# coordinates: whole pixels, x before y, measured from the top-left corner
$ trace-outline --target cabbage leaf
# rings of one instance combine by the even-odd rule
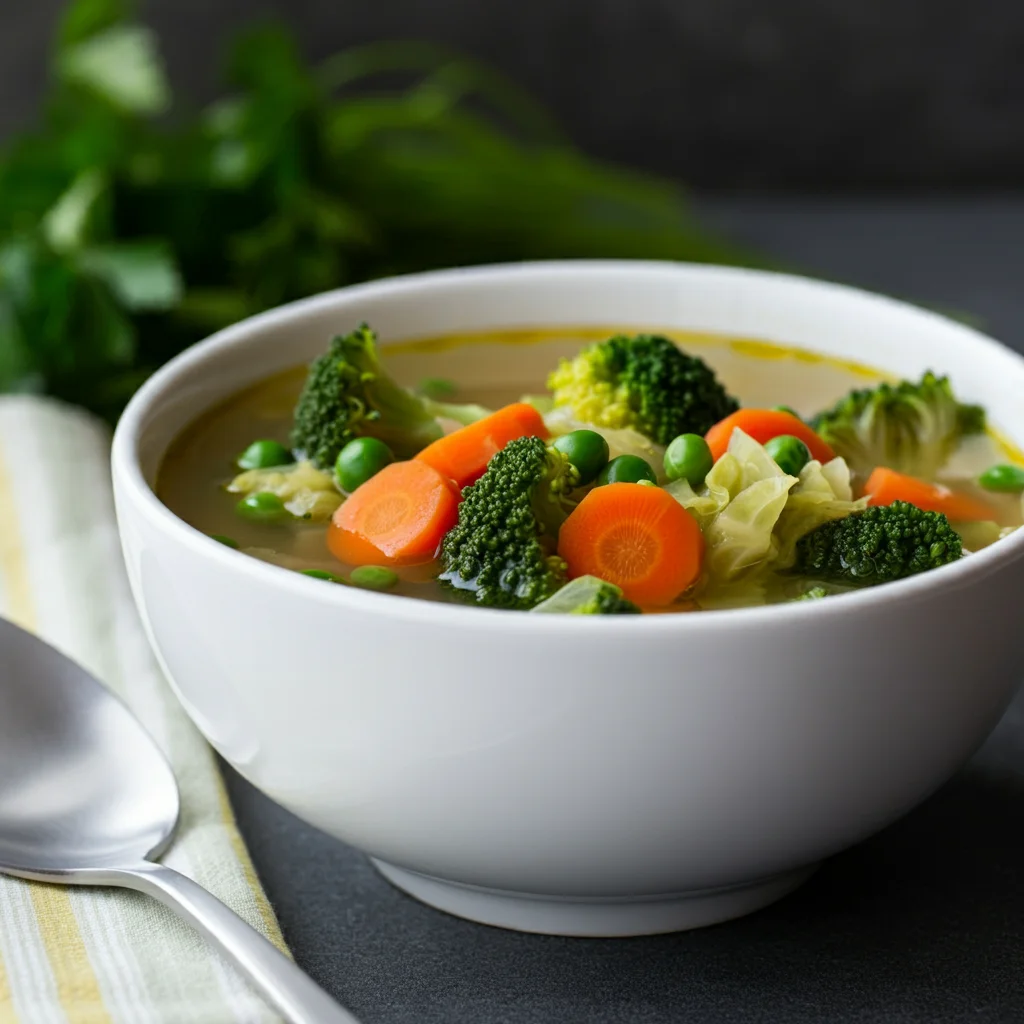
[[[813,460],[805,465],[796,484],[792,490],[775,529],[775,537],[778,546],[773,565],[774,569],[787,569],[795,562],[797,540],[830,519],[840,518],[867,507],[867,498],[854,501],[850,480],[850,471],[843,458],[836,458],[825,464]]]
[[[844,516],[865,507],[865,499],[854,501],[848,467],[840,457],[825,464],[811,460],[796,477],[785,474],[759,443],[737,428],[731,436],[728,451],[717,461],[698,492],[683,479],[667,485],[666,490],[696,517],[706,540],[705,568],[697,598],[704,609],[763,603],[769,600],[773,585],[770,574],[793,565],[797,540],[827,520]]]
[[[290,466],[248,470],[235,477],[226,487],[230,493],[246,495],[259,492],[270,492],[281,498],[287,511],[295,518],[313,522],[327,522],[343,500],[335,485],[330,473],[319,470],[309,461],[305,460]]]

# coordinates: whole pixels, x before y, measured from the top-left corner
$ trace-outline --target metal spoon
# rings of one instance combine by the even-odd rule
[[[359,1024],[355,1017],[342,1008],[274,946],[202,887],[183,875],[152,861],[169,847],[179,816],[179,794],[172,770],[148,734],[124,705],[81,667],[30,634],[0,618],[0,872],[43,882],[128,887],[155,897],[207,936],[241,969],[272,1005],[294,1024]]]

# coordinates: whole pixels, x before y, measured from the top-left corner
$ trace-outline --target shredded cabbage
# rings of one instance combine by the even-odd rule
[[[684,479],[667,484],[666,490],[698,519],[706,542],[705,571],[697,600],[706,609],[765,603],[772,585],[766,578],[769,572],[788,568],[793,562],[798,539],[825,521],[844,516],[865,506],[866,500],[853,501],[849,468],[840,457],[824,465],[811,460],[796,478],[785,474],[759,443],[737,428],[731,436],[728,451],[716,462],[698,493]]]
[[[824,465],[814,459],[805,465],[796,484],[791,491],[775,530],[775,538],[778,545],[773,568],[788,569],[795,560],[796,546],[799,539],[826,521],[844,517],[867,506],[867,498],[853,500],[849,469],[843,458],[837,458]]]
[[[259,492],[270,492],[281,498],[287,511],[294,517],[313,522],[326,522],[341,503],[342,497],[336,488],[331,474],[317,469],[310,461],[302,461],[290,466],[248,470],[235,477],[227,487],[228,492],[246,495]]]
[[[705,571],[711,586],[727,583],[769,559],[773,549],[773,530],[786,503],[790,489],[797,483],[797,478],[784,474],[762,446],[737,428],[732,435],[728,450],[715,464],[706,479],[702,492],[695,492],[684,479],[670,483],[665,489],[696,517],[703,531],[706,544]]]

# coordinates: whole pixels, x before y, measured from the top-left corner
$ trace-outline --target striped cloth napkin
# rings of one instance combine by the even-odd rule
[[[108,468],[110,436],[106,428],[81,411],[38,398],[0,398],[0,614],[33,631],[87,667],[129,704],[170,758],[181,790],[182,814],[178,838],[163,861],[202,884],[283,949],[282,937],[235,823],[213,754],[174,698],[153,659],[132,602],[119,548]],[[200,936],[152,899],[129,891],[50,886],[0,877],[0,1024],[254,1024],[279,1020]]]

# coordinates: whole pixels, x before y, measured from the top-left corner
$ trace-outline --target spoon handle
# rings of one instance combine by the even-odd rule
[[[198,929],[235,963],[270,1003],[292,1024],[359,1024],[358,1019],[338,1004],[319,987],[288,957],[209,892],[187,877],[163,865],[148,864],[119,873],[119,883],[154,897]]]

